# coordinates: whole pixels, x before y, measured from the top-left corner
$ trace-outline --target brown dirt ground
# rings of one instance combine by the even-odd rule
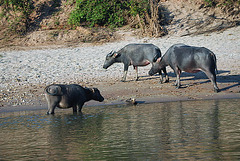
[[[98,87],[105,99],[103,103],[92,101],[84,104],[88,106],[94,105],[127,103],[124,101],[129,98],[136,98],[138,103],[159,102],[185,100],[212,99],[235,98],[240,98],[240,75],[233,75],[230,73],[221,73],[217,75],[217,79],[218,85],[221,90],[219,93],[214,93],[211,82],[207,78],[206,76],[198,78],[198,76],[182,73],[181,82],[184,88],[178,89],[175,88],[174,83],[176,78],[174,74],[170,73],[170,83],[159,84],[158,76],[150,77],[146,76],[140,77],[140,81],[134,81],[135,78],[127,77],[128,82],[123,82],[112,80],[106,80],[101,82],[97,82],[86,85],[92,87]],[[8,35],[8,37],[11,41],[6,44],[0,43],[1,50],[12,50],[36,48],[51,44],[60,45],[57,47],[79,45],[79,43],[86,42],[92,42],[93,37],[98,42],[107,42],[113,40],[120,39],[118,36],[108,31],[104,30],[106,34],[102,34],[98,37],[99,32],[91,33],[87,30],[82,28],[78,28],[73,31],[68,31],[68,29],[60,31],[53,26],[45,24],[54,24],[54,20],[59,18],[60,25],[64,25],[67,14],[70,9],[63,5],[64,10],[63,10],[51,18],[44,18],[44,14],[40,25],[39,23],[40,28],[35,32],[29,34],[24,38],[13,38]],[[43,108],[47,108],[43,92],[45,85],[38,85],[18,86],[13,90],[1,91],[0,96],[0,108],[0,112],[5,111],[8,109],[19,110],[28,107],[32,109]],[[189,5],[178,5],[183,2],[181,1],[168,0],[170,1],[164,5],[168,6],[169,12],[166,14],[175,13],[173,22],[178,22],[180,20],[180,24],[174,23],[172,29],[179,28],[178,26],[183,26],[177,31],[171,31],[171,24],[169,31],[176,32],[180,35],[183,33],[182,29],[187,30],[192,27],[191,23],[196,24],[190,16],[206,15],[209,11],[204,8],[200,9],[199,5],[196,9]],[[233,15],[233,21],[239,20],[239,15]],[[221,18],[221,14],[214,10],[214,15]],[[210,25],[207,29],[214,27],[219,29],[219,25],[212,26]],[[205,30],[206,26],[199,26]],[[205,16],[207,21],[210,16]],[[215,21],[220,20],[220,18],[215,18]],[[42,15],[37,13],[35,14],[40,16]],[[45,29],[46,25],[49,29]],[[1,38],[1,42],[5,39]],[[75,82],[80,84],[82,82]],[[199,21],[205,20],[200,19]],[[183,35],[187,33],[184,32]]]
[[[206,76],[199,78],[199,75],[194,75],[183,73],[181,78],[182,88],[178,89],[174,86],[175,80],[176,80],[174,74],[170,72],[170,82],[161,84],[159,82],[159,76],[142,76],[139,81],[135,81],[134,78],[128,78],[127,82],[123,82],[112,80],[108,80],[87,85],[87,86],[92,87],[97,87],[101,92],[105,99],[102,103],[94,101],[87,102],[85,106],[101,105],[118,104],[126,104],[126,100],[130,98],[135,98],[138,103],[145,103],[160,102],[188,100],[215,99],[219,99],[240,98],[240,82],[239,84],[240,76],[238,75],[230,75],[227,73],[220,73],[217,77],[218,85],[221,91],[218,93],[213,93],[213,88],[211,83]],[[5,112],[13,110],[13,111],[31,109],[29,110],[40,109],[47,109],[47,104],[43,93],[44,85],[40,85],[36,86],[18,86],[13,92],[8,92],[7,97],[5,95],[7,101],[1,103],[0,112]],[[18,95],[20,97],[15,97]],[[21,95],[18,93],[21,92]]]

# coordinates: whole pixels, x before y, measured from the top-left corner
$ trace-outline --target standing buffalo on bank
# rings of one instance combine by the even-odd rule
[[[151,63],[153,65],[160,56],[161,58],[161,53],[160,49],[156,46],[152,44],[129,44],[116,52],[110,52],[106,57],[106,59],[104,63],[103,68],[106,69],[110,66],[115,63],[123,63],[124,65],[124,75],[122,81],[126,81],[126,78],[129,66],[133,65],[134,69],[136,69],[136,80],[140,79],[139,78],[138,73],[138,66],[145,66]],[[165,75],[166,79],[165,83],[169,81],[165,66],[157,71],[160,75],[160,79],[161,83],[163,82],[162,73],[161,71],[162,69]]]
[[[162,58],[161,59],[160,57],[154,65],[149,72],[149,75],[152,75],[156,73],[161,69],[169,65],[174,71],[177,76],[176,83],[177,88],[181,87],[180,80],[180,75],[182,71],[188,72],[191,73],[195,73],[201,71],[202,71],[206,74],[213,84],[215,92],[219,92],[219,88],[217,87],[216,80],[216,76],[215,71],[217,70],[216,65],[216,57],[214,53],[208,49],[203,47],[200,47],[188,46],[184,44],[177,44],[170,47]]]
[[[48,104],[48,109],[47,114],[54,114],[54,111],[56,107],[63,108],[63,109],[68,108],[73,108],[73,112],[77,112],[77,109],[80,113],[84,103],[91,100],[95,100],[101,102],[104,100],[103,96],[101,95],[99,90],[96,88],[86,88],[76,84],[65,85],[61,84],[52,84],[54,85],[50,85],[45,88],[45,96],[47,100]]]

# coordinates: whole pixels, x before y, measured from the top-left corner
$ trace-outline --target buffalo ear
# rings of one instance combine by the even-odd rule
[[[114,53],[113,49],[108,55],[107,53],[107,56],[112,57]]]
[[[162,57],[160,57],[155,61],[158,63],[161,61]]]
[[[116,58],[120,56],[121,56],[121,54],[116,52],[113,54],[114,59],[115,58]]]
[[[91,94],[95,93],[95,89],[93,88],[86,88],[87,90],[87,94]]]
[[[98,88],[93,88],[93,92],[96,93],[94,92],[99,92]]]

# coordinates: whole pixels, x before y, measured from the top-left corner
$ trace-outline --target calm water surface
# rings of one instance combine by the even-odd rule
[[[72,114],[72,110],[56,110],[55,116],[45,115],[46,110],[32,111],[25,111],[10,113],[0,113],[0,160],[186,160],[236,160],[240,159],[240,99],[225,100],[194,101],[163,103],[147,104],[143,104],[135,106],[115,106],[87,107],[83,108],[83,115]]]

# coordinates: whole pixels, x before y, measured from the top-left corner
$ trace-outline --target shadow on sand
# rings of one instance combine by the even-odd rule
[[[240,75],[230,75],[230,72],[231,71],[219,70],[217,76],[216,74],[217,83],[235,83],[231,85],[224,88],[220,89],[220,91],[224,91],[240,85]],[[200,84],[209,83],[210,81],[209,79],[204,72],[192,73],[183,72],[180,77],[181,84],[182,83],[184,83],[184,81],[192,80],[207,79],[204,81],[191,83],[191,84],[184,85],[180,88],[184,88],[195,85],[196,84]],[[141,76],[139,80],[140,81],[155,79],[159,79],[159,74],[152,76]],[[168,76],[174,78],[174,82],[176,78],[176,77],[175,73],[171,72],[168,72]],[[224,73],[229,73],[228,75],[220,75]],[[173,80],[170,80],[170,82],[173,82]]]
[[[36,15],[31,23],[32,27],[31,25],[31,30],[38,30],[40,27],[40,23],[41,25],[42,20],[51,15],[52,15],[57,12],[61,10],[60,9],[59,6],[60,8],[62,1],[60,0],[53,0],[55,1],[50,1],[42,3],[40,3],[36,6],[37,10],[36,11]]]

